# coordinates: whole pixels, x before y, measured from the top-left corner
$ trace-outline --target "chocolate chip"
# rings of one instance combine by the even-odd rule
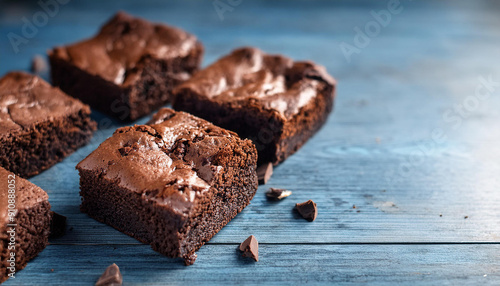
[[[66,217],[55,212],[52,212],[52,218],[50,228],[50,237],[52,238],[56,238],[60,237],[64,235],[66,230],[66,222],[67,218]]]
[[[121,286],[122,284],[123,279],[118,266],[114,263],[108,267],[96,283],[95,286]]]
[[[243,252],[242,256],[246,257],[250,257],[256,261],[258,261],[258,242],[256,238],[252,235],[245,240],[245,241],[241,243],[239,249]]]
[[[126,156],[134,149],[132,148],[127,146],[125,147],[119,148],[118,150],[122,156]]]
[[[40,74],[44,73],[48,71],[48,65],[46,60],[43,56],[37,55],[35,56],[34,56],[32,60],[30,69],[31,71],[32,72],[36,74]]]
[[[311,200],[309,200],[303,203],[298,203],[296,204],[296,208],[300,215],[305,219],[309,221],[313,221],[316,219],[317,215],[317,208],[316,204]]]
[[[292,193],[293,192],[284,189],[270,188],[266,193],[266,197],[270,200],[280,200],[291,195]]]
[[[268,163],[262,165],[257,168],[257,173],[259,184],[266,184],[271,177],[273,173],[273,167],[272,163]]]

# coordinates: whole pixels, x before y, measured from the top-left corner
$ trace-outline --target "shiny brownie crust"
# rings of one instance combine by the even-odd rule
[[[175,86],[189,78],[192,73],[197,70],[203,56],[203,46],[194,36],[179,29],[159,24],[153,24],[144,20],[120,12],[104,25],[98,35],[91,39],[68,46],[55,48],[49,52],[52,80],[54,84],[70,95],[78,98],[92,107],[124,121],[132,121],[150,113],[167,103],[170,99],[171,91]],[[113,47],[108,47],[109,43],[113,43]]]
[[[260,164],[271,162],[276,165],[298,150],[301,146],[321,128],[333,108],[336,81],[328,75],[324,68],[311,62],[294,62],[283,56],[268,55],[255,48],[243,48],[234,51],[200,72],[174,90],[173,108],[185,111],[205,119],[219,126],[236,132],[243,138],[249,138],[254,142],[258,150]]]
[[[256,172],[257,152],[250,140],[242,140],[234,134],[188,114],[167,109],[161,109],[147,125],[137,125],[118,129],[115,134],[78,165],[82,200],[81,210],[97,220],[105,223],[145,243],[150,244],[153,249],[169,257],[182,257],[186,264],[192,264],[196,258],[195,251],[212,238],[216,233],[249,204],[257,189],[257,179]]]

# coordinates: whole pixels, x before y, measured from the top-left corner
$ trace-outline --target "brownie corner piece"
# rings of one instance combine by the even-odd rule
[[[336,80],[329,75],[324,67],[309,61],[293,61],[285,56],[267,54],[256,48],[240,48],[225,56],[206,68],[198,72],[174,90],[173,109],[185,111],[205,119],[219,126],[236,132],[243,138],[250,138],[255,144],[259,153],[259,165],[270,162],[276,165],[298,150],[326,121],[333,108]]]
[[[97,125],[90,117],[90,108],[76,99],[65,94],[59,89],[52,86],[37,76],[21,72],[10,72],[0,79],[0,165],[10,171],[23,177],[33,176],[57,163],[80,147],[86,144],[90,140]]]
[[[54,84],[70,95],[78,98],[92,107],[117,118],[123,121],[132,121],[150,113],[167,103],[170,99],[171,90],[175,86],[189,78],[193,72],[197,70],[200,64],[204,50],[201,43],[195,36],[180,29],[162,24],[155,24],[142,19],[133,17],[123,12],[119,12],[106,23],[94,37],[74,44],[55,48],[49,52],[52,80]]]
[[[77,166],[80,176],[80,193],[82,197],[81,210],[97,220],[105,223],[143,242],[151,245],[153,249],[169,257],[182,257],[187,264],[192,264],[196,256],[195,251],[212,238],[216,233],[249,204],[256,192],[258,185],[256,172],[257,152],[252,142],[246,139],[241,139],[235,134],[189,114],[165,108],[156,113],[148,124],[120,128]]]
[[[0,283],[12,277],[16,277],[18,271],[22,270],[27,264],[27,262],[37,256],[48,244],[51,216],[50,206],[47,193],[35,185],[24,179],[19,177],[0,166],[0,252],[1,258],[0,279]]]

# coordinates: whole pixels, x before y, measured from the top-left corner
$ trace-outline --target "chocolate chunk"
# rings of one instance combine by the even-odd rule
[[[316,204],[311,200],[309,200],[303,203],[298,203],[296,204],[296,208],[300,215],[305,219],[309,221],[313,221],[316,219],[317,215],[317,208]]]
[[[95,285],[96,286],[121,286],[122,284],[123,279],[118,266],[114,263],[113,264],[109,266],[98,280]]]
[[[256,238],[252,235],[245,240],[245,241],[241,243],[239,249],[243,252],[242,256],[246,257],[250,257],[256,261],[258,261],[258,242]]]
[[[42,74],[48,72],[48,64],[46,60],[43,56],[37,55],[35,56],[34,56],[32,60],[30,69],[31,71],[32,72],[39,75],[40,74]]]
[[[291,195],[292,193],[293,192],[284,189],[270,188],[269,191],[266,192],[266,197],[270,200],[280,200]]]
[[[266,184],[271,177],[273,173],[273,167],[272,163],[268,163],[262,165],[257,168],[257,172],[259,183],[260,184]]]
[[[61,237],[65,234],[66,228],[66,222],[67,218],[66,217],[55,212],[52,212],[52,217],[50,229],[50,238],[57,238]]]

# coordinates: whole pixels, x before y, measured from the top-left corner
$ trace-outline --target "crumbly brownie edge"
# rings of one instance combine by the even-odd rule
[[[154,240],[154,234],[157,228],[163,229],[162,239],[168,242],[170,247],[161,249],[161,253],[171,258],[179,257],[179,238],[178,233],[179,225],[183,223],[183,218],[175,214],[163,209],[155,207],[155,202],[147,203],[142,199],[141,194],[133,192],[125,188],[118,186],[118,182],[111,181],[105,178],[99,170],[79,170],[80,176],[80,194],[82,198],[81,211],[100,222],[107,224],[120,231],[144,243],[152,244]],[[165,222],[164,218],[169,218],[169,221]]]
[[[224,171],[218,174],[212,187],[213,191],[212,195],[204,200],[199,202],[194,213],[195,214],[182,232],[185,236],[181,245],[181,256],[187,261],[202,246],[207,242],[248,205],[258,189],[258,183],[256,171],[257,155],[255,147],[250,140],[243,140],[237,139],[236,144],[228,145],[216,155],[218,156],[212,159],[214,164],[224,167]]]
[[[155,59],[150,57],[144,57],[138,65],[141,74],[140,78],[130,91],[128,106],[130,107],[130,120],[134,120],[157,110],[171,100],[172,94],[172,90],[179,84],[183,82],[186,78],[183,79],[178,73],[185,73],[190,74],[197,70],[202,58],[203,49],[200,43],[191,52],[188,56],[181,58],[176,58],[168,61]]]
[[[59,58],[51,54],[49,57],[51,68],[51,77],[53,85],[58,87],[67,94],[76,98],[96,109],[100,111],[114,116],[125,121],[130,119],[130,113],[129,100],[131,88],[123,88],[98,76],[92,75],[79,68],[67,61]]]
[[[33,176],[61,161],[64,158],[89,142],[98,125],[90,118],[90,108],[84,107],[83,109],[64,117],[42,122],[32,127],[17,133],[13,133],[0,137],[0,165],[10,171],[23,177],[28,177]]]
[[[335,87],[330,85],[324,84],[323,88],[315,99],[299,110],[301,111],[291,119],[285,122],[283,131],[276,147],[276,160],[273,165],[275,165],[283,161],[302,147],[324,124],[328,118],[328,115],[332,112],[334,103],[334,97]]]
[[[16,273],[26,267],[28,261],[37,256],[48,244],[48,239],[50,231],[50,224],[51,218],[50,205],[48,201],[43,201],[31,208],[20,210],[16,218],[17,225],[16,230]],[[8,240],[4,233],[1,237],[2,239],[3,248],[0,252],[1,258],[1,265],[3,265],[0,270],[0,284],[8,279],[7,273],[8,275],[7,267],[9,266],[7,261],[9,253],[7,246]]]
[[[247,138],[253,141],[258,151],[258,164],[277,161],[276,150],[283,131],[283,127],[285,123],[283,119],[275,113],[263,109],[257,105],[251,105],[233,106],[229,103],[222,103],[211,100],[204,96],[196,93],[190,89],[182,89],[177,91],[173,99],[173,109],[187,112],[204,119],[220,127],[236,132],[242,138]]]
[[[195,47],[186,57],[164,60],[154,59],[148,56],[143,57],[134,70],[139,70],[141,77],[134,86],[126,87],[120,86],[106,80],[99,76],[90,74],[67,61],[50,54],[49,58],[51,66],[51,76],[53,84],[59,87],[68,94],[79,99],[96,109],[126,122],[133,121],[156,110],[170,101],[173,88],[184,81],[177,78],[176,74],[181,73],[191,74],[198,69],[202,59],[204,48],[198,41]]]

